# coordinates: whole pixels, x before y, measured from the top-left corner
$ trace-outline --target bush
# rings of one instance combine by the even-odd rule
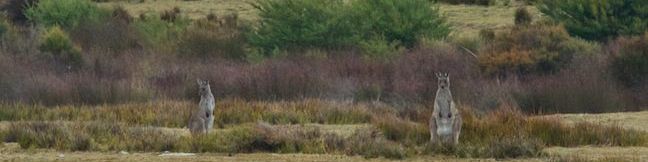
[[[133,25],[138,32],[140,37],[143,41],[144,45],[147,45],[155,49],[168,50],[172,50],[175,45],[175,40],[179,37],[178,34],[186,28],[190,23],[189,19],[185,17],[176,17],[173,22],[169,22],[161,19],[160,15],[152,14],[143,14],[141,18],[133,23]]]
[[[132,18],[128,15],[124,15],[126,11],[122,8],[119,7],[112,10],[113,16],[111,17],[102,18],[102,21],[85,21],[80,23],[73,29],[69,30],[71,38],[77,42],[85,49],[98,49],[117,52],[121,52],[126,50],[137,49],[141,47],[137,33],[134,27],[130,25]]]
[[[67,34],[62,29],[57,26],[51,28],[42,35],[41,42],[39,49],[44,52],[47,52],[53,55],[54,59],[66,65],[71,67],[76,68],[80,67],[83,63],[83,61],[80,49],[74,45]]]
[[[479,63],[483,71],[488,74],[505,75],[507,73],[520,74],[524,74],[528,73],[533,69],[534,61],[529,51],[522,50],[515,49],[501,53],[485,55],[479,57]]]
[[[538,6],[540,11],[555,21],[563,23],[570,34],[589,40],[605,40],[622,35],[639,35],[648,29],[648,3],[645,1],[615,1],[583,0],[559,1],[551,0],[542,0]]]
[[[430,8],[431,4],[426,0],[401,1],[387,0],[372,1],[366,0],[353,1],[348,4],[340,0],[332,1],[298,0],[279,1],[275,0],[260,3],[257,7],[260,11],[261,22],[258,28],[250,33],[248,37],[251,44],[262,49],[266,54],[275,49],[332,48],[359,46],[361,42],[372,44],[369,40],[383,37],[387,42],[382,45],[390,45],[395,42],[410,48],[422,38],[438,39],[447,36],[450,30],[436,8]]]
[[[636,87],[644,85],[648,85],[646,83],[648,80],[648,49],[645,47],[648,46],[648,31],[643,36],[630,38],[620,38],[613,42],[617,47],[612,51],[613,57],[611,65],[612,73],[618,80],[626,86],[631,87]]]
[[[444,38],[449,34],[450,30],[444,19],[437,8],[427,0],[410,0],[406,1],[392,0],[358,0],[351,3],[352,18],[351,22],[355,24],[351,30],[362,35],[362,40],[384,37],[390,43],[396,42],[400,43],[406,47],[413,47],[422,38],[433,40]]]
[[[532,20],[533,18],[526,8],[527,7],[518,7],[520,8],[516,9],[514,17],[515,17],[514,20],[515,25],[527,25],[531,24],[533,20]]]
[[[293,48],[316,47],[326,47],[331,48],[336,47],[347,46],[356,41],[352,34],[353,30],[350,22],[343,21],[344,16],[344,2],[341,0],[328,1],[308,0],[273,0],[260,2],[256,7],[260,12],[260,23],[256,30],[249,34],[248,38],[251,44],[264,50],[266,54],[276,48],[286,49]]]
[[[398,42],[390,42],[381,37],[359,42],[359,47],[363,50],[365,58],[369,60],[377,60],[385,62],[392,60],[398,56],[403,50]]]
[[[239,26],[227,24],[220,24],[217,22],[203,19],[192,22],[194,23],[185,30],[180,38],[178,46],[178,51],[181,55],[194,56],[204,58],[211,57],[224,58],[236,60],[243,60],[245,57],[245,47],[246,43],[245,38]]]
[[[67,29],[70,29],[75,27],[82,22],[91,21],[97,21],[103,16],[108,14],[101,10],[94,3],[88,0],[43,0],[28,9],[25,14],[30,21],[40,25],[49,26],[60,26]]]
[[[0,10],[5,11],[7,18],[11,21],[16,24],[25,24],[28,20],[27,15],[26,17],[27,9],[30,7],[37,4],[40,0],[6,0],[8,1],[4,1],[4,3]]]
[[[519,26],[514,28],[507,32],[501,32],[496,34],[494,38],[481,49],[482,54],[478,58],[480,67],[486,74],[504,76],[508,74],[516,74],[518,75],[532,73],[543,74],[556,72],[570,63],[573,57],[586,54],[586,52],[593,51],[586,48],[594,48],[591,45],[577,41],[570,37],[563,27],[549,24],[533,24],[535,25]]]
[[[600,73],[606,69],[599,65],[594,65],[598,62],[594,59],[584,59],[579,61],[572,67],[566,68],[556,75],[540,77],[529,78],[526,85],[521,86],[525,89],[518,92],[513,92],[514,97],[522,110],[528,113],[538,114],[549,113],[598,113],[622,111],[631,107],[623,98],[624,94],[617,87],[614,81],[609,79],[606,75]]]

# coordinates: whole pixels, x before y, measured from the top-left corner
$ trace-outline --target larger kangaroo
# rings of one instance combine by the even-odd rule
[[[434,108],[429,124],[431,137],[430,138],[431,142],[436,144],[437,143],[446,144],[457,145],[459,141],[459,136],[461,131],[462,119],[457,108],[456,107],[451,94],[450,87],[449,77],[447,73],[445,74],[439,73],[437,74],[438,82],[438,89],[436,93],[436,97],[434,103]]]
[[[199,79],[197,82],[199,86],[199,93],[201,97],[198,107],[198,109],[193,112],[188,123],[188,127],[192,135],[207,134],[213,128],[213,124],[214,118],[213,113],[215,104],[215,100],[213,95],[211,92],[210,86],[208,81],[204,81]]]

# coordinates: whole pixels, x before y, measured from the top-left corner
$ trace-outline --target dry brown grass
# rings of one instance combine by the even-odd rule
[[[644,161],[648,160],[648,147],[600,147],[585,146],[581,147],[570,148],[560,147],[553,147],[545,149],[545,152],[553,156],[556,161]]]
[[[159,13],[162,11],[172,9],[175,7],[179,8],[183,14],[193,19],[205,18],[208,14],[212,13],[218,17],[229,15],[233,13],[238,14],[240,19],[247,21],[255,21],[257,18],[257,12],[250,4],[257,0],[201,0],[191,1],[169,0],[145,0],[141,3],[137,2],[120,1],[104,3],[99,3],[100,5],[105,7],[122,6],[131,14],[137,16],[143,13],[154,12]]]
[[[113,105],[82,106],[68,105],[49,107],[40,105],[18,104],[0,104],[0,120],[19,121],[54,121],[58,120],[71,121],[93,121],[116,122],[132,125],[142,125],[166,127],[184,127],[191,112],[198,105],[188,101],[160,101],[158,102],[119,104]],[[275,124],[301,124],[312,123],[335,124],[346,124],[369,123],[372,113],[368,109],[386,109],[371,104],[313,99],[293,102],[284,101],[280,102],[268,102],[258,101],[250,102],[234,99],[217,100],[215,113],[216,119],[215,123],[218,127],[263,121]]]
[[[587,114],[583,113],[577,114],[561,114],[542,116],[537,117],[540,118],[557,118],[562,119],[565,123],[572,124],[580,122],[585,122],[598,124],[612,126],[619,126],[628,129],[633,129],[643,131],[648,131],[648,125],[645,124],[648,123],[648,111],[643,111],[639,112],[624,112],[614,113],[592,114]]]
[[[236,154],[230,155],[226,153],[200,153],[195,156],[158,156],[162,153],[150,153],[131,152],[126,155],[121,154],[118,152],[76,152],[58,151],[50,149],[36,149],[28,150],[22,149],[15,143],[6,143],[0,145],[0,159],[11,161],[54,161],[58,160],[69,161],[136,161],[149,162],[194,161],[213,161],[217,162],[236,161],[308,161],[312,162],[319,161],[346,162],[362,162],[366,161],[385,162],[394,160],[382,158],[367,159],[360,156],[353,156],[329,154],[284,154],[264,153]],[[460,159],[451,157],[437,156],[419,156],[408,159],[402,160],[401,161],[421,162],[438,161],[497,161],[494,159]],[[511,159],[511,161],[544,161],[540,159]],[[62,154],[63,158],[58,157]]]

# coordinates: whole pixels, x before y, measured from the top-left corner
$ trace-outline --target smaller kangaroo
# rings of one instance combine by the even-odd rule
[[[215,104],[215,100],[210,88],[209,82],[202,80],[198,79],[197,82],[199,86],[199,94],[201,97],[198,107],[198,109],[193,111],[188,124],[188,127],[192,135],[207,134],[213,128],[213,124],[214,118],[213,113]]]
[[[449,77],[447,73],[443,74],[438,72],[437,76],[438,80],[438,89],[436,93],[436,97],[434,103],[434,109],[429,123],[430,131],[430,139],[432,143],[436,143],[456,145],[459,143],[459,137],[461,130],[462,123],[462,119],[457,108],[456,107],[451,94]]]

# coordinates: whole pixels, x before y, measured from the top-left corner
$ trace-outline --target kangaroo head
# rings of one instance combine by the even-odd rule
[[[206,95],[210,93],[211,93],[209,82],[207,80],[203,80],[197,79],[197,83],[199,86],[199,94],[202,96]]]
[[[439,89],[449,89],[450,84],[449,77],[448,73],[438,73],[436,74],[438,81],[438,85]]]

